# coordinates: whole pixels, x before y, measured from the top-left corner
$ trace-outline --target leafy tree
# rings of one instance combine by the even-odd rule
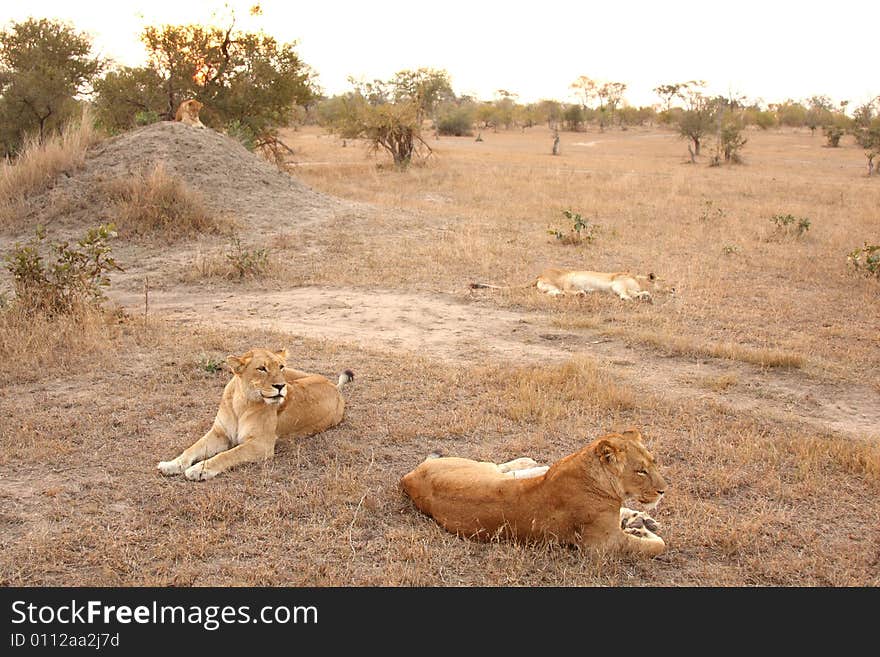
[[[430,95],[418,92],[418,85],[409,83],[424,77],[417,73],[413,76],[400,72],[390,81],[375,80],[371,83],[357,82],[350,79],[354,86],[354,90],[328,103],[322,103],[321,113],[325,127],[343,137],[367,139],[374,151],[383,150],[390,154],[396,167],[404,169],[417,157],[427,157],[432,151],[421,135],[427,105],[424,100]]]
[[[565,108],[563,112],[563,118],[568,130],[576,132],[580,130],[584,123],[584,112],[581,106],[576,104],[572,104]]]
[[[36,133],[41,144],[50,133],[59,129],[78,112],[76,96],[88,92],[90,82],[99,74],[103,66],[101,60],[92,54],[92,44],[90,38],[67,24],[53,20],[32,18],[19,23],[14,23],[0,34],[0,149],[7,157],[17,151],[26,133]]]
[[[599,84],[594,80],[586,76],[581,75],[570,86],[578,97],[582,108],[585,110],[591,106],[593,100],[598,98],[598,94]]]
[[[429,68],[421,68],[417,70],[400,70],[389,83],[394,103],[409,102],[414,104],[421,118],[434,117],[434,113],[437,106],[441,101],[455,99],[448,72]]]
[[[207,125],[220,129],[232,124],[257,145],[274,139],[275,127],[286,124],[293,115],[295,107],[308,105],[315,99],[314,74],[295,52],[296,43],[280,43],[273,37],[261,32],[244,32],[236,30],[234,17],[227,28],[198,25],[168,25],[146,27],[141,36],[148,53],[147,67],[133,69],[116,69],[96,85],[98,96],[96,102],[99,120],[112,131],[130,128],[136,112],[153,112],[168,120],[172,119],[180,102],[188,98],[196,98],[205,105],[200,117]],[[118,107],[120,103],[130,111],[130,115]]]
[[[627,87],[626,83],[616,82],[609,82],[602,85],[600,92],[600,97],[605,99],[605,104],[608,108],[610,115],[610,122],[613,126],[615,110],[618,104],[622,101],[624,93]]]
[[[833,105],[830,99],[826,96],[812,96],[808,102],[808,108],[804,115],[803,124],[810,128],[811,134],[814,134],[817,127],[829,125],[833,122]]]
[[[163,80],[155,70],[148,68],[121,67],[108,73],[102,78],[95,81],[94,86],[96,94],[95,111],[99,124],[109,132],[117,132],[134,127],[139,121],[139,117],[149,116],[158,121],[161,117],[158,108],[163,107],[164,98],[163,91]]]
[[[705,136],[714,132],[716,125],[716,120],[718,109],[716,100],[699,94],[689,97],[689,108],[681,112],[678,121],[679,132],[682,137],[689,139],[692,143],[693,156],[699,156],[702,142]]]
[[[668,84],[660,85],[652,90],[662,99],[664,106],[663,111],[668,112],[672,109],[671,103],[675,98],[679,97],[682,87],[684,83],[672,83]]]
[[[562,119],[563,108],[561,103],[555,100],[542,100],[538,103],[537,110],[540,122],[546,121],[549,129],[555,130]]]
[[[439,105],[436,111],[437,117],[435,124],[439,135],[468,136],[472,135],[472,129],[476,113],[476,105],[471,101],[460,102],[448,101]]]

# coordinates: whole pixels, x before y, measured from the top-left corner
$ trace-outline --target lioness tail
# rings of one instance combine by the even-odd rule
[[[502,290],[525,289],[534,286],[537,282],[537,277],[528,283],[519,285],[500,286],[487,283],[477,282],[472,282],[468,285],[470,289],[491,289]]]
[[[354,375],[353,370],[347,369],[339,375],[338,381],[336,385],[337,389],[341,389],[344,385],[354,380]]]

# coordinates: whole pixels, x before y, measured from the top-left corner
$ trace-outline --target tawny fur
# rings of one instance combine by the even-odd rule
[[[165,475],[184,473],[189,480],[210,479],[228,469],[245,463],[272,458],[278,437],[296,438],[316,434],[338,424],[343,418],[345,403],[339,389],[354,378],[350,370],[343,371],[336,384],[322,376],[286,367],[287,350],[274,352],[263,349],[254,349],[241,356],[229,356],[226,361],[234,375],[225,387],[213,425],[203,437],[173,460],[160,462],[156,467]]]
[[[556,462],[542,475],[519,479],[495,463],[448,457],[427,460],[403,477],[401,484],[416,506],[450,532],[476,539],[508,538],[523,541],[544,541],[574,544],[603,551],[652,556],[662,553],[666,547],[663,539],[646,529],[623,531],[621,509],[625,499],[635,499],[649,506],[658,503],[667,486],[636,429],[619,433],[609,433],[598,438],[581,450]]]
[[[199,127],[204,127],[204,125],[200,120],[199,115],[199,111],[203,108],[203,104],[197,100],[192,99],[181,102],[175,115],[175,121],[181,122],[187,125]]]
[[[470,287],[474,289],[484,288],[495,289],[515,289],[533,287],[552,296],[575,295],[583,295],[594,292],[607,292],[615,294],[622,300],[642,299],[652,301],[652,292],[662,292],[673,295],[676,289],[661,284],[654,274],[642,275],[625,272],[602,272],[583,270],[570,270],[558,268],[548,268],[529,284],[518,286],[498,286],[485,283],[471,283]]]

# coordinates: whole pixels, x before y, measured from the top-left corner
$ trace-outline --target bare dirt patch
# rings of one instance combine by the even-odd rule
[[[370,291],[353,288],[300,287],[275,292],[229,291],[206,297],[202,291],[157,292],[152,295],[151,306],[156,315],[182,323],[203,322],[215,328],[267,329],[336,342],[342,342],[425,357],[466,367],[490,362],[524,364],[562,362],[577,354],[586,354],[614,370],[621,380],[641,392],[686,399],[696,403],[713,404],[807,426],[819,431],[876,438],[880,420],[880,393],[871,385],[846,385],[824,382],[811,377],[711,359],[684,359],[657,356],[648,350],[632,348],[593,329],[556,330],[547,314],[497,309],[486,303],[464,303],[449,295]],[[693,385],[700,380],[734,374],[744,383],[717,391]],[[141,296],[114,294],[115,299],[135,314],[142,303]]]

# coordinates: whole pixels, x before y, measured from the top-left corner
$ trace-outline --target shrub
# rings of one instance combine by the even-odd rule
[[[731,121],[724,124],[720,130],[719,143],[719,147],[722,155],[725,162],[741,163],[742,159],[740,153],[741,149],[744,147],[748,140],[742,136],[742,125],[737,121]]]
[[[827,142],[827,146],[836,148],[839,147],[839,143],[841,138],[846,132],[844,128],[836,125],[827,125],[823,127],[823,134],[825,135]]]
[[[436,123],[437,130],[440,135],[451,136],[472,136],[472,129],[474,117],[474,112],[472,106],[460,106],[451,108],[440,116]]]
[[[28,309],[55,314],[68,314],[85,305],[99,305],[105,298],[102,290],[110,284],[108,272],[122,269],[110,255],[111,250],[107,243],[109,239],[116,236],[114,225],[108,224],[90,229],[73,247],[66,242],[51,244],[47,249],[55,255],[52,261],[46,262],[41,252],[46,250],[43,244],[47,233],[41,228],[37,229],[34,238],[24,244],[17,244],[6,257],[6,267],[12,276],[16,303]]]
[[[552,235],[559,241],[564,244],[579,244],[585,242],[592,242],[595,238],[598,225],[594,223],[592,224],[583,218],[581,214],[568,209],[562,211],[563,215],[572,222],[572,227],[565,233],[556,229],[548,229],[548,233]]]
[[[866,241],[863,247],[854,250],[848,254],[847,260],[855,272],[880,280],[880,245],[869,245]]]
[[[265,274],[268,268],[269,262],[269,253],[267,249],[263,248],[245,248],[237,236],[232,236],[230,249],[226,252],[226,257],[232,267],[233,274],[238,278],[259,277]]]
[[[771,221],[775,224],[777,231],[786,234],[793,235],[797,237],[802,237],[809,229],[811,225],[811,221],[807,218],[803,217],[799,218],[789,214],[778,214],[771,217]]]
[[[189,188],[180,180],[169,175],[160,161],[150,173],[130,176],[112,181],[106,185],[106,192],[113,205],[120,233],[141,236],[160,234],[171,239],[207,232],[216,232],[220,229],[218,223],[205,207],[200,195]]]

